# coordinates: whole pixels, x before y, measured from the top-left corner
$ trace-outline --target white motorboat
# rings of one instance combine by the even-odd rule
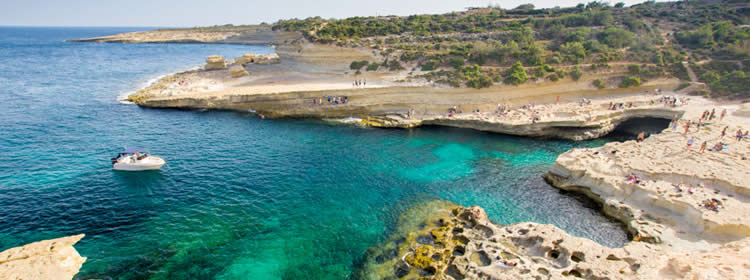
[[[119,153],[117,157],[112,159],[113,170],[130,171],[159,170],[166,162],[160,157],[148,155],[143,148],[135,148],[129,148]]]

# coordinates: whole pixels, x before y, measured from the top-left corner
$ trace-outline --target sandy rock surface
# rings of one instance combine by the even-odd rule
[[[71,279],[79,270],[87,258],[81,257],[73,247],[84,235],[78,235],[36,242],[23,246],[13,248],[0,252],[0,279]]]

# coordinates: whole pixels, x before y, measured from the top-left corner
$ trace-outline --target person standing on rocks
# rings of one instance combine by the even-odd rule
[[[646,132],[642,131],[638,134],[637,138],[637,142],[643,142],[643,141],[645,137],[645,133]]]
[[[687,142],[687,148],[685,149],[690,150],[690,148],[694,141],[694,138],[692,137],[690,137]]]
[[[703,143],[701,145],[700,149],[700,153],[703,153],[707,145],[707,141],[703,141]]]

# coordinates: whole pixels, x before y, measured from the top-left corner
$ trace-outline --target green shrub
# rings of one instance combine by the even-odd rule
[[[516,62],[506,73],[505,83],[517,85],[524,83],[528,80],[527,74],[521,62]]]
[[[554,82],[559,80],[560,79],[556,73],[553,73],[549,75],[546,78],[549,80]]]
[[[640,66],[635,64],[631,64],[627,66],[628,70],[628,72],[632,75],[636,75],[640,74],[641,70]]]
[[[639,86],[641,84],[641,80],[640,77],[636,76],[631,76],[626,78],[620,83],[619,87],[624,88]]]
[[[600,79],[597,79],[593,80],[592,84],[599,89],[602,89],[606,87],[602,80]]]
[[[377,71],[377,69],[378,69],[380,65],[376,62],[372,62],[374,63],[369,64],[366,69],[368,71]]]
[[[391,60],[388,64],[388,69],[391,71],[403,70],[404,69],[402,65],[397,61],[395,60]]]
[[[421,70],[424,71],[431,71],[437,68],[439,64],[439,61],[432,59],[428,60],[428,61],[421,64]]]
[[[459,57],[452,57],[448,59],[447,64],[452,67],[456,69],[460,69],[464,64],[465,63],[463,58]]]
[[[370,63],[367,61],[353,61],[350,65],[350,69],[353,70],[358,70],[360,69],[364,66],[368,65]]]

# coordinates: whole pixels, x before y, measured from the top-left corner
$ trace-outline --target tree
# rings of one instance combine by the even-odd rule
[[[522,4],[513,9],[514,10],[532,10],[536,7],[533,4],[529,3],[525,4]]]
[[[619,2],[615,4],[614,7],[617,8],[623,8],[625,5],[625,3],[621,2]]]
[[[715,43],[713,39],[713,31],[710,24],[707,24],[693,31],[682,32],[678,32],[674,35],[679,43],[686,46],[690,48],[708,48],[712,47]]]
[[[533,44],[535,40],[534,37],[534,32],[531,28],[527,26],[523,26],[523,27],[517,29],[512,32],[511,35],[512,40],[516,42],[523,48],[523,47],[527,47]]]
[[[522,84],[528,80],[527,74],[521,62],[516,62],[506,73],[505,83],[516,85]]]
[[[580,27],[569,31],[564,36],[564,42],[584,42],[588,37],[591,31],[589,28],[584,27]]]
[[[633,33],[616,27],[609,27],[602,31],[598,34],[599,40],[602,43],[610,47],[615,48],[621,48],[628,45],[633,39]]]
[[[586,55],[586,51],[582,43],[578,42],[570,42],[564,44],[560,46],[560,52],[565,60],[572,62],[570,63],[578,64],[584,59]]]

